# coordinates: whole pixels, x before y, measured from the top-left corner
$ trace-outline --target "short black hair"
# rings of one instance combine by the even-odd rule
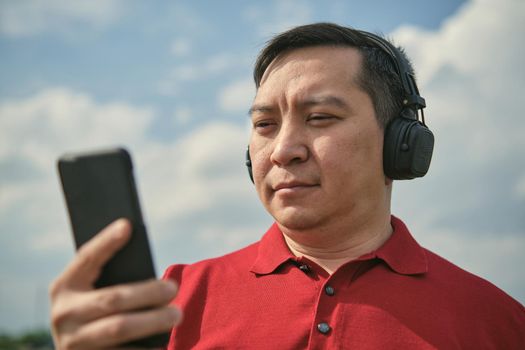
[[[384,129],[391,119],[399,114],[403,106],[402,102],[405,96],[405,91],[394,61],[392,57],[359,31],[350,27],[344,27],[336,24],[322,22],[295,27],[272,38],[261,51],[255,63],[253,74],[256,87],[258,90],[264,73],[272,61],[282,54],[297,49],[318,46],[355,47],[362,55],[362,68],[357,80],[358,84],[371,98],[379,125]],[[400,54],[406,62],[410,74],[414,74],[412,65],[402,48],[396,47]]]

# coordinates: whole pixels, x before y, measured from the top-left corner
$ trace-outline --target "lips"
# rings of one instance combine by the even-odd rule
[[[272,187],[273,190],[276,191],[288,189],[292,190],[294,189],[298,189],[312,187],[317,186],[317,184],[313,184],[308,182],[296,181],[289,181],[287,182],[281,182]]]

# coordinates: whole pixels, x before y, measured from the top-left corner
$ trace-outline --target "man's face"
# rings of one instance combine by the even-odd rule
[[[329,227],[333,223],[351,222],[352,218],[367,216],[369,212],[383,208],[387,194],[386,188],[389,182],[384,176],[382,164],[383,133],[376,120],[374,109],[370,97],[355,83],[361,68],[361,55],[356,49],[336,47],[311,47],[292,51],[275,59],[264,74],[251,111],[253,127],[250,144],[250,150],[254,180],[259,197],[266,208],[282,228],[301,230]]]

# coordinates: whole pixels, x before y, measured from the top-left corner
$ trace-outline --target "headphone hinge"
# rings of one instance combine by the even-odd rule
[[[409,95],[411,96],[406,96],[403,101],[404,106],[416,106],[417,109],[422,109],[426,107],[426,102],[424,98],[418,95]]]

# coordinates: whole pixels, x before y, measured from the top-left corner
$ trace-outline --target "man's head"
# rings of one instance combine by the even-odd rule
[[[405,96],[405,92],[394,62],[390,56],[382,50],[378,48],[376,44],[358,30],[329,23],[317,23],[297,27],[274,37],[260,53],[256,62],[253,74],[256,88],[259,88],[263,74],[274,59],[288,51],[295,50],[301,48],[319,46],[352,47],[359,51],[363,59],[363,64],[358,78],[358,82],[362,89],[369,95],[372,100],[379,124],[384,129],[391,119],[398,115],[402,108],[402,101]],[[413,75],[413,69],[403,50],[399,48],[400,53],[407,64],[409,70]]]
[[[383,145],[385,125],[402,110],[405,91],[392,57],[379,48],[370,38],[358,31],[331,24],[322,23],[295,28],[280,35],[270,41],[257,60],[254,71],[257,92],[251,111],[253,129],[250,144],[250,153],[254,180],[258,194],[266,208],[274,217],[283,230],[308,231],[343,229],[349,225],[366,226],[373,222],[390,220],[390,206],[391,180],[386,177],[383,170]]]

